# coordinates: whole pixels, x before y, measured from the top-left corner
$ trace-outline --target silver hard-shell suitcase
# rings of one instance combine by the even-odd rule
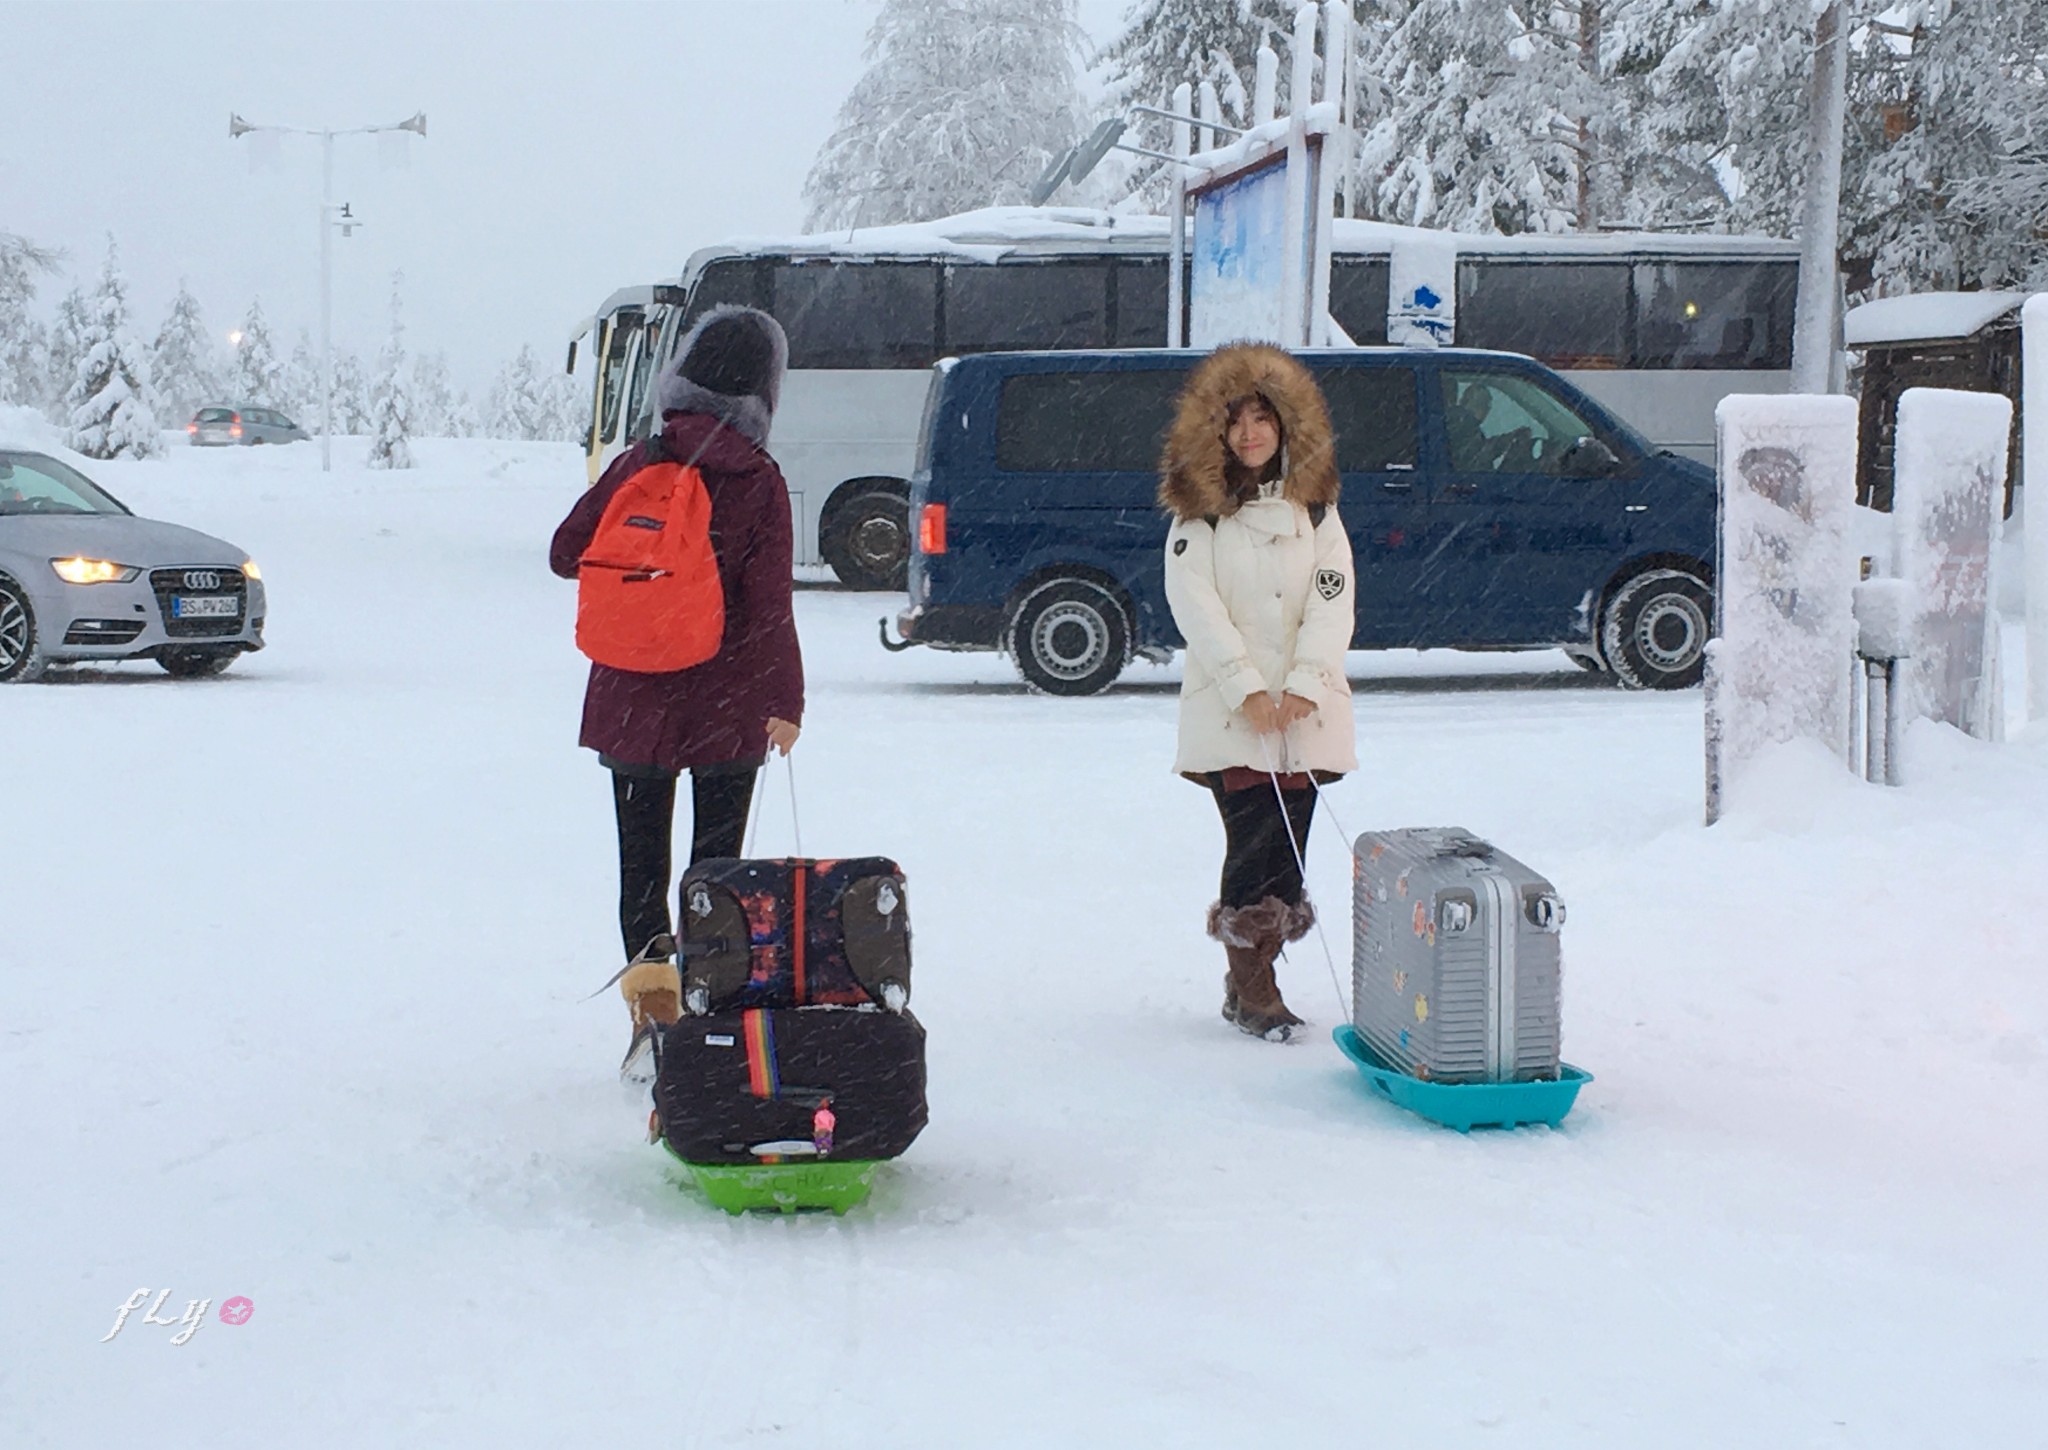
[[[1355,847],[1353,1015],[1355,1029],[1387,1064],[1416,1077],[1447,1082],[1498,1082],[1554,1079],[1559,1075],[1562,904],[1550,882],[1514,858],[1461,828],[1425,828],[1364,833]]]

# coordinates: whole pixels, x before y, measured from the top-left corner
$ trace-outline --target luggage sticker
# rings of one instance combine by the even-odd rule
[[[750,1092],[756,1098],[775,1098],[779,1091],[771,1013],[762,1009],[750,1009],[743,1014],[743,1032],[746,1039]]]
[[[1418,1024],[1427,1022],[1429,1015],[1429,1003],[1425,994],[1417,994],[1414,1000],[1414,1013]]]
[[[1404,969],[1397,969],[1393,975],[1393,990],[1396,995],[1405,995],[1408,977]]]
[[[1396,894],[1404,898],[1408,896],[1408,873],[1404,872],[1396,881],[1395,886]]]

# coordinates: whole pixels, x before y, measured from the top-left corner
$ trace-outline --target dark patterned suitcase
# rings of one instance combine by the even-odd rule
[[[657,1129],[678,1157],[689,1164],[712,1165],[894,1159],[908,1148],[926,1124],[924,1029],[909,1011],[823,1006],[804,1008],[754,1008],[683,1017],[658,1034],[654,1102]]]
[[[896,864],[884,857],[835,859],[713,859],[693,865],[681,878],[679,916],[685,1009],[695,1016],[735,1008],[871,1004],[898,1009],[907,1002],[910,988],[910,936],[904,876]]]

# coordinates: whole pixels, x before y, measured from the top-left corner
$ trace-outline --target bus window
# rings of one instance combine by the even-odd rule
[[[694,322],[698,316],[721,304],[760,306],[757,264],[751,259],[734,258],[712,261],[704,266],[691,289],[687,309],[686,322]]]
[[[601,444],[617,441],[626,364],[632,341],[642,322],[641,316],[635,312],[621,311],[613,320],[602,357],[600,378],[601,394],[598,413],[598,436]]]
[[[1115,323],[1112,346],[1120,347],[1165,347],[1167,339],[1167,275],[1165,258],[1121,259],[1115,266]]]
[[[1417,392],[1415,370],[1409,367],[1354,366],[1318,369],[1315,376],[1328,404],[1335,441],[1336,462],[1340,473],[1373,472],[1415,468],[1417,461]]]
[[[1332,259],[1329,301],[1329,313],[1355,344],[1376,345],[1386,343],[1390,285],[1390,264],[1388,258],[1377,256],[1350,256],[1339,254]]]
[[[1123,371],[1015,374],[1004,380],[997,422],[996,459],[999,470],[1023,472],[1130,472],[1155,475],[1184,373],[1176,368]]]
[[[992,351],[1028,351],[1100,348],[1108,344],[1108,262],[1094,259],[1062,259],[1043,262],[957,263],[947,266],[942,351],[953,356]]]
[[[788,335],[790,369],[924,369],[936,361],[937,267],[930,263],[846,261],[793,259],[774,265],[771,310]]]
[[[647,320],[641,331],[641,341],[633,364],[628,405],[625,416],[627,421],[627,442],[636,441],[650,435],[653,430],[653,421],[648,402],[650,384],[661,363],[662,322],[659,316]]]
[[[1559,369],[1615,369],[1629,365],[1630,267],[1624,262],[1569,262],[1554,258],[1528,259],[1500,256],[1479,256],[1459,260],[1455,327],[1457,345],[1523,353]]]
[[[1727,262],[1672,262],[1640,263],[1635,269],[1636,331],[1633,367],[1650,368],[1755,370],[1789,368],[1797,276],[1795,261]]]

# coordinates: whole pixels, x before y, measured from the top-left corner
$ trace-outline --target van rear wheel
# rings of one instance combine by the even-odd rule
[[[1010,653],[1026,683],[1035,690],[1060,696],[1084,696],[1102,692],[1118,677],[1129,657],[1130,628],[1123,604],[1106,588],[1092,581],[1067,578],[1043,584],[1026,598],[1013,620],[1008,643]]]

